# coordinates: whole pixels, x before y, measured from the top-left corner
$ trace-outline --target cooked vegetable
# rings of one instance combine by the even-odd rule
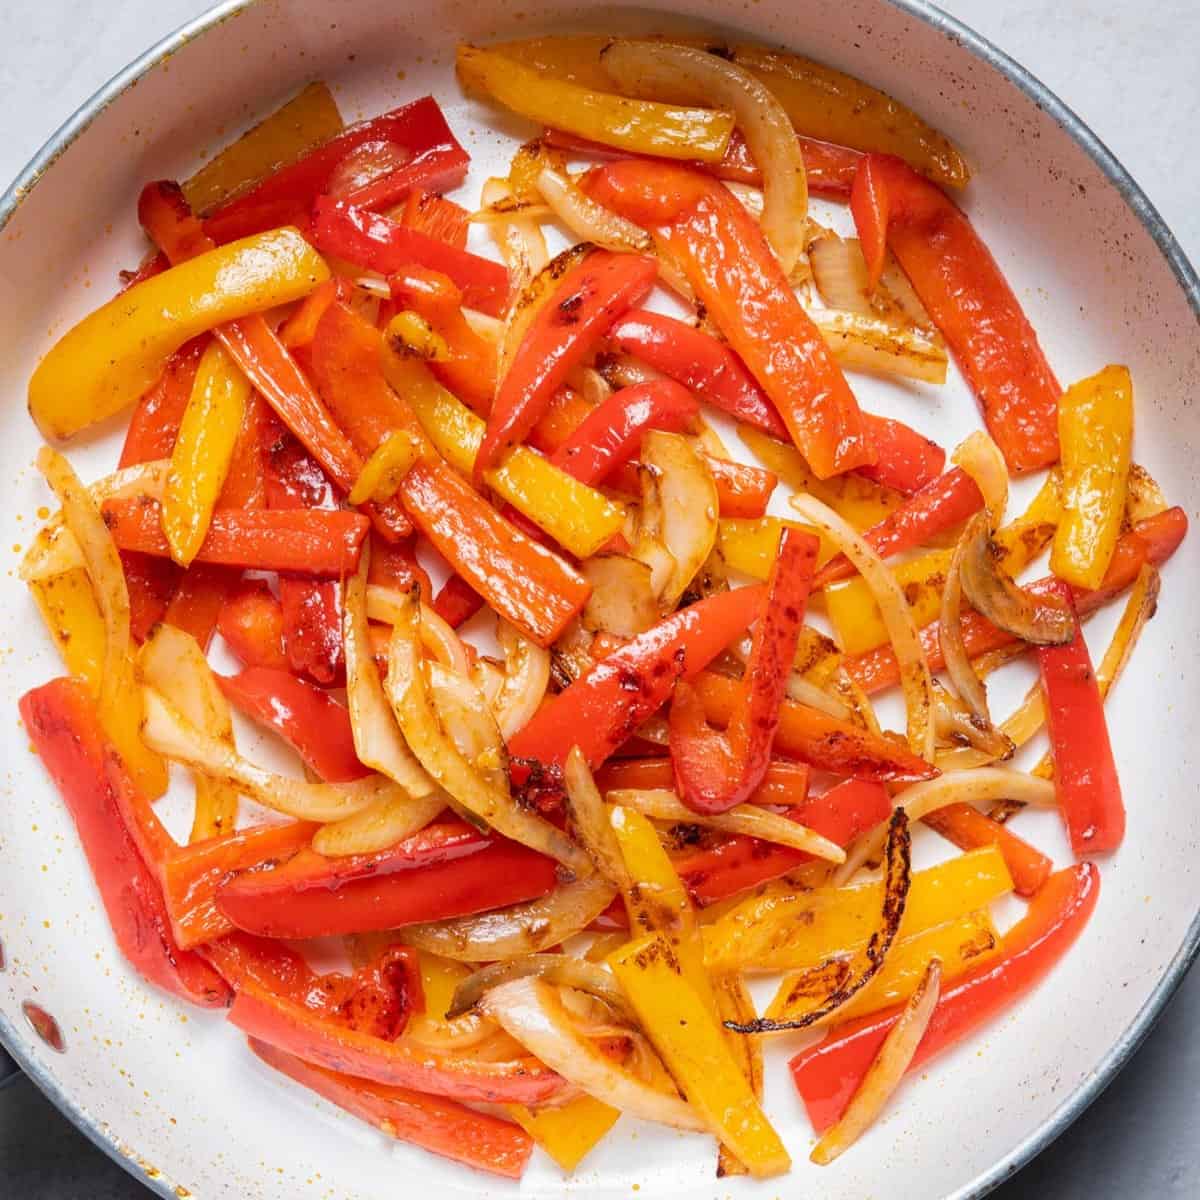
[[[630,1017],[624,996],[610,973],[587,961],[564,954],[535,954],[528,957],[490,965],[471,974],[458,986],[445,1014],[447,1019],[454,1019],[474,1009],[491,989],[515,979],[535,977],[557,985],[574,988],[601,1000],[622,1020],[629,1021]]]

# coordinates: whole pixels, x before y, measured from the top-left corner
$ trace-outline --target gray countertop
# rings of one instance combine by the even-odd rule
[[[1187,0],[942,0],[942,7],[971,25],[1029,68],[1083,117],[1143,186],[1194,262],[1200,262],[1200,155],[1196,155],[1200,112],[1200,4]],[[1200,1196],[1200,976],[1193,971],[1134,1060],[1095,1105],[1058,1142],[995,1194],[1005,1200],[1034,1195],[1070,1200],[1076,1197]],[[145,47],[207,7],[206,0],[42,0],[37,4],[0,3],[0,173],[0,181],[11,178],[59,123],[102,83]],[[74,1130],[26,1080],[0,1090],[0,1195],[31,1200],[132,1200],[148,1194]]]

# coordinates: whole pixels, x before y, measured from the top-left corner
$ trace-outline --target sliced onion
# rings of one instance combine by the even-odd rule
[[[501,737],[506,742],[528,723],[542,702],[549,684],[551,656],[549,651],[528,639],[509,623],[498,617],[497,638],[505,656],[506,668],[501,688],[492,705]]]
[[[918,296],[891,253],[887,253],[883,275],[875,289],[869,288],[869,275],[858,238],[844,239],[831,230],[822,230],[819,236],[809,242],[808,251],[814,280],[822,300],[829,308],[854,312],[879,318],[893,326],[924,331],[937,346],[945,346],[942,339]]]
[[[531,977],[511,981],[489,991],[481,1004],[485,1012],[538,1059],[586,1093],[628,1114],[675,1128],[700,1132],[708,1131],[708,1124],[680,1097],[655,1090],[609,1059],[572,1028],[570,1018],[554,988],[544,981]]]
[[[1008,504],[1009,474],[1003,456],[994,441],[983,430],[977,430],[967,437],[953,452],[951,460],[970,476],[979,488],[989,515],[991,530],[997,529],[1002,521]]]
[[[916,989],[908,1000],[896,1023],[892,1026],[842,1116],[826,1131],[810,1154],[811,1162],[827,1166],[858,1140],[874,1121],[898,1086],[911,1063],[930,1023],[940,997],[941,963],[935,956],[930,961]]]
[[[439,663],[429,662],[422,664],[429,695],[439,723],[461,755],[482,778],[504,792],[508,789],[508,769],[507,749],[496,719],[483,694],[468,677],[447,669]]]
[[[500,196],[471,214],[469,219],[472,223],[483,224],[495,224],[521,219],[539,222],[551,219],[554,215],[549,205],[543,201],[533,200],[521,200],[513,196],[506,180],[490,179],[483,185],[486,190],[489,184],[496,185],[491,191]],[[505,192],[500,195],[501,187]]]
[[[475,1008],[488,991],[512,980],[532,977],[587,993],[607,1004],[619,1018],[632,1024],[633,1018],[620,987],[610,972],[595,964],[576,957],[562,954],[538,954],[485,967],[471,975],[458,986],[446,1014],[447,1018],[452,1019]]]
[[[654,252],[654,242],[647,231],[592,199],[564,172],[545,165],[537,176],[537,186],[552,212],[575,236],[615,252],[650,254]]]
[[[603,877],[594,875],[559,887],[544,897],[499,910],[432,923],[405,926],[402,939],[420,949],[460,962],[492,962],[517,958],[546,951],[587,928],[608,906],[617,892]]]
[[[590,406],[596,407],[611,397],[613,389],[606,379],[595,367],[584,365],[572,369],[567,378],[567,387],[579,393]]]
[[[948,771],[936,778],[920,782],[904,789],[897,796],[897,803],[904,808],[912,822],[921,820],[930,813],[950,804],[960,802],[974,804],[1006,799],[1042,807],[1053,807],[1056,803],[1054,784],[1014,769],[985,766],[973,769]]]
[[[559,861],[582,876],[591,872],[591,862],[585,852],[545,819],[518,806],[507,787],[488,778],[467,759],[443,727],[431,699],[421,661],[419,645],[419,602],[410,593],[396,616],[390,646],[385,689],[406,742],[425,770],[458,805],[476,816],[497,832]]]
[[[581,615],[581,619],[587,628],[629,637],[642,633],[659,620],[658,601],[651,567],[644,561],[620,554],[600,554],[580,564],[580,572],[592,587],[591,593]],[[674,559],[668,565],[673,569]]]
[[[593,860],[598,872],[616,888],[627,894],[633,886],[633,880],[613,830],[610,818],[587,761],[577,745],[569,751],[564,769],[565,801],[568,814],[575,832]]]
[[[969,520],[954,550],[946,577],[941,600],[938,629],[939,643],[949,676],[959,699],[965,704],[976,721],[990,730],[992,724],[987,699],[986,687],[975,671],[969,658],[961,626],[961,594],[960,571],[965,552],[976,537],[987,537],[990,515],[985,509]]]
[[[764,207],[764,194],[762,189],[732,181],[724,181],[724,186],[739,202],[756,221],[762,221]]]
[[[1008,721],[1003,729],[995,727],[990,721],[980,720],[960,701],[953,696],[935,680],[936,714],[935,720],[938,740],[942,743],[971,748],[965,752],[977,757],[957,759],[958,751],[938,754],[937,764],[940,769],[946,769],[946,765],[963,766],[977,762],[981,764],[1011,758],[1020,742],[1014,740],[1007,732]],[[1042,719],[1039,708],[1033,733]]]
[[[471,680],[483,695],[494,715],[496,714],[496,702],[504,685],[506,676],[503,666],[493,659],[479,657],[471,668]]]
[[[551,648],[551,676],[556,685],[564,689],[590,671],[595,664],[591,654],[593,635],[585,629],[578,618],[573,618]]]
[[[323,822],[334,821],[361,811],[380,797],[405,797],[404,790],[381,774],[346,783],[312,783],[276,774],[255,766],[217,738],[205,733],[189,722],[153,688],[146,687],[141,690],[145,714],[141,733],[147,745],[163,755],[233,784],[260,804],[297,819]]]
[[[702,49],[662,42],[618,41],[605,48],[601,64],[623,90],[639,97],[678,103],[697,103],[731,109],[753,159],[762,169],[764,198],[763,231],[773,247],[786,274],[790,274],[802,255],[808,208],[807,176],[797,134],[784,108],[763,83],[741,67]]]
[[[489,224],[489,229],[508,268],[510,283],[514,292],[518,292],[529,284],[547,265],[549,254],[540,226],[526,213],[494,221]],[[506,182],[498,179],[488,179],[482,187],[481,202],[486,208],[511,198],[511,192]]]
[[[407,794],[387,796],[374,801],[359,813],[323,825],[313,837],[312,848],[328,858],[374,853],[393,846],[423,829],[446,807],[446,797],[438,790],[428,796],[417,798]]]
[[[422,644],[436,660],[450,670],[466,676],[471,672],[470,660],[465,647],[454,629],[433,609],[422,602],[421,607],[420,636]],[[395,614],[402,609],[404,593],[399,589],[369,584],[366,589],[366,615],[369,620],[393,625]]]
[[[609,804],[630,808],[656,820],[711,827],[726,833],[748,836],[805,851],[830,862],[841,863],[846,858],[843,849],[814,831],[785,816],[752,804],[740,804],[721,814],[699,814],[681,802],[673,791],[662,789],[616,789],[606,794]]]
[[[461,310],[466,321],[473,332],[494,346],[498,344],[504,328],[504,322],[498,318],[486,313],[464,306]]]
[[[837,361],[844,368],[944,385],[947,376],[948,356],[944,346],[923,330],[896,326],[876,316],[850,311],[827,309],[810,309],[808,314]]]
[[[804,494],[791,496],[790,505],[809,523],[813,525],[847,556],[869,587],[877,604],[898,662],[906,706],[908,743],[913,751],[932,763],[935,751],[934,708],[932,677],[913,617],[898,583],[880,557],[844,519],[813,496]]]
[[[598,363],[598,369],[608,384],[615,389],[623,388],[662,379],[664,374],[626,354],[606,354]]]

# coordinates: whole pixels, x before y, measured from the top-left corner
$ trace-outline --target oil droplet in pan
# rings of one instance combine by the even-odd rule
[[[64,1053],[66,1048],[64,1037],[56,1020],[41,1006],[31,1001],[24,1001],[22,1005],[22,1011],[29,1024],[42,1040],[52,1049],[59,1053]]]

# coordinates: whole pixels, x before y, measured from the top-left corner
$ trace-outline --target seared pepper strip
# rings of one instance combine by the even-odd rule
[[[872,285],[878,281],[889,246],[950,346],[980,404],[989,431],[1014,474],[1054,464],[1059,456],[1057,417],[1061,390],[1018,300],[988,250],[965,216],[936,185],[925,179],[897,157],[869,154],[859,166],[850,202]]]
[[[652,229],[659,244],[683,269],[702,304],[774,404],[791,437],[819,479],[877,462],[877,455],[856,400],[819,331],[802,308],[756,222],[720,182],[675,166],[628,161],[609,164],[592,175],[589,189],[595,198],[638,224]]]
[[[130,419],[118,464],[122,468],[170,457],[188,404],[200,361],[209,340],[207,335],[202,335],[183,346],[169,357],[155,383],[143,393]]]
[[[1015,891],[1022,896],[1032,896],[1038,891],[1054,868],[1051,860],[1004,825],[966,803],[955,803],[926,814],[923,819],[925,823],[962,850],[969,850],[994,844],[1000,851],[1012,877]]]
[[[767,600],[753,635],[750,654],[741,686],[742,695],[722,735],[708,726],[701,701],[686,683],[678,684],[670,712],[670,746],[677,791],[693,810],[704,813],[721,813],[749,799],[765,775],[799,635],[819,547],[817,537],[795,528],[784,528],[767,586]]]
[[[217,623],[217,629],[237,659],[245,666],[257,666],[285,670],[290,666],[283,647],[283,618],[281,606],[263,579],[244,580],[231,594],[222,606]]]
[[[1076,616],[1074,640],[1064,645],[1037,648],[1054,768],[1055,792],[1076,857],[1118,849],[1125,832],[1125,812],[1097,679]],[[1071,586],[1057,579],[1048,590],[1074,611]]]
[[[101,727],[95,704],[82,681],[62,677],[27,693],[18,704],[27,732],[70,811],[118,945],[126,960],[148,981],[177,996],[209,1008],[227,1004],[229,989],[208,964],[191,952],[181,949],[175,940],[161,890],[150,865],[139,850],[124,819],[119,794],[137,792],[137,786]],[[130,798],[131,803],[149,806],[140,796]]]

